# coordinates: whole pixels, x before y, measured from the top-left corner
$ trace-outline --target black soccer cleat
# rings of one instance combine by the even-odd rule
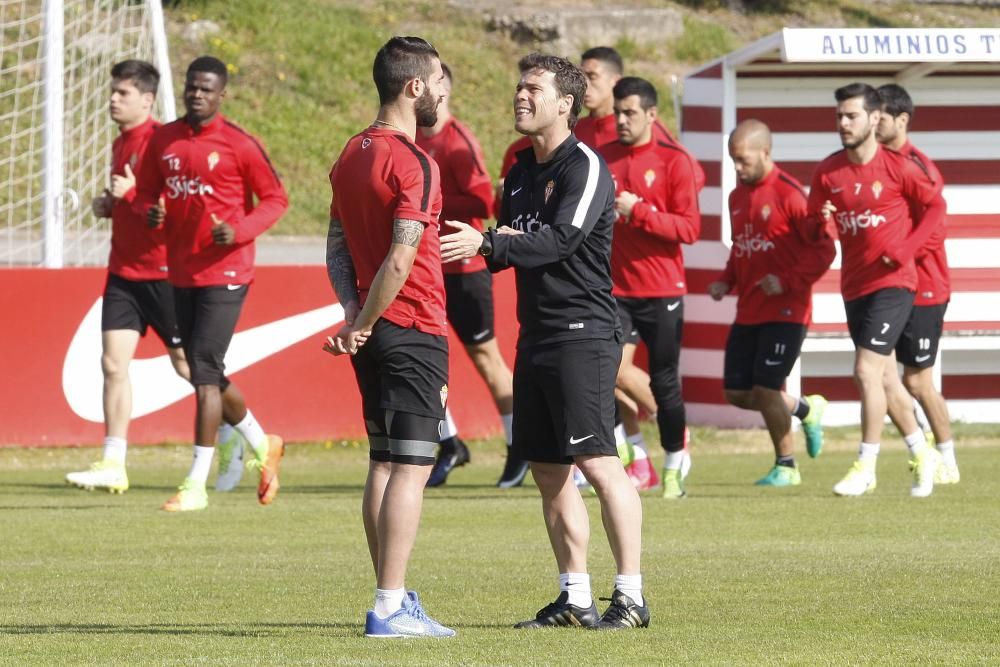
[[[521,485],[529,472],[529,465],[527,461],[524,461],[513,456],[508,445],[507,457],[503,471],[500,478],[497,483],[497,487],[503,489],[516,487]]]
[[[648,627],[650,620],[650,614],[647,606],[639,606],[627,595],[616,589],[613,593],[611,598],[599,598],[604,600],[612,602],[598,622],[588,628],[594,630],[617,630]]]
[[[471,455],[469,449],[461,439],[456,436],[441,442],[436,461],[426,484],[427,487],[435,487],[445,484],[448,476],[454,469],[471,461]]]
[[[554,627],[580,627],[589,628],[595,626],[599,621],[596,605],[592,603],[589,608],[583,608],[568,603],[568,593],[563,590],[554,602],[547,605],[537,613],[535,618],[517,623],[514,627],[518,629],[532,629]]]

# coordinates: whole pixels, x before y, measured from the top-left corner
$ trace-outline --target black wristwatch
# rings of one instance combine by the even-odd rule
[[[493,251],[493,245],[489,235],[484,233],[482,243],[478,250],[478,254],[482,256],[487,257],[491,255]]]

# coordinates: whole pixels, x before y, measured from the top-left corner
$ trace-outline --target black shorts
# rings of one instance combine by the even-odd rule
[[[730,390],[749,390],[756,386],[776,390],[780,390],[798,358],[807,330],[806,325],[783,322],[770,322],[756,325],[734,324],[730,330],[726,345],[724,367],[724,388]]]
[[[631,309],[623,304],[623,299],[619,297],[615,297],[617,306],[618,314],[622,329],[624,338],[623,343],[626,344],[638,345],[641,340],[639,330],[632,318]]]
[[[351,359],[362,398],[362,408],[366,422],[383,423],[386,411],[391,410],[440,420],[444,418],[448,392],[448,345],[446,337],[426,333],[413,328],[405,328],[381,318],[376,324],[369,339]]]
[[[856,348],[864,348],[882,355],[888,356],[893,352],[910,316],[915,296],[914,292],[901,288],[885,288],[854,300],[845,302],[846,317],[850,334]]]
[[[446,309],[448,319],[463,344],[468,345],[482,344],[495,338],[492,276],[488,269],[471,273],[459,274],[444,274],[444,282],[446,294]]]
[[[934,305],[922,306],[914,306],[909,319],[895,347],[898,361],[908,367],[924,369],[933,367],[935,363],[940,340],[943,330],[944,319],[948,303]]]
[[[615,382],[621,355],[621,345],[616,339],[604,340],[586,340],[521,348],[517,351],[513,379],[514,397],[512,454],[524,460],[547,463],[568,464],[578,455],[617,455],[614,433],[615,402],[614,397]]]
[[[191,374],[191,384],[196,385],[215,385],[224,390],[230,384],[225,375],[225,357],[248,292],[248,285],[241,285],[231,290],[229,285],[175,288],[177,317]]]
[[[134,281],[109,273],[107,277],[102,304],[102,331],[123,330],[135,330],[143,337],[150,326],[168,348],[178,348],[183,345],[176,317],[174,288],[165,280]]]

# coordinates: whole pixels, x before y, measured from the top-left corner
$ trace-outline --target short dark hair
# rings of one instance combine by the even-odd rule
[[[536,52],[523,57],[518,64],[519,70],[522,74],[531,70],[540,69],[551,72],[555,75],[555,86],[559,96],[572,95],[573,99],[568,120],[568,126],[571,131],[575,127],[579,113],[582,107],[583,98],[587,88],[587,81],[585,76],[579,68],[567,59],[561,57],[543,54]]]
[[[376,54],[373,67],[373,78],[378,92],[380,105],[388,104],[398,98],[407,82],[417,77],[427,83],[432,70],[432,61],[439,58],[438,52],[431,44],[422,38],[409,36],[395,36],[385,43]]]
[[[208,73],[217,75],[221,81],[224,89],[228,82],[228,71],[225,63],[218,59],[212,56],[202,56],[193,60],[189,65],[186,72],[186,77],[194,73]]]
[[[595,60],[608,64],[616,74],[621,75],[624,73],[624,65],[623,60],[619,53],[612,47],[599,46],[585,50],[581,56],[581,61],[586,60]]]
[[[449,81],[449,82],[453,83],[454,81],[451,68],[443,62],[441,64],[442,70],[444,74]]]
[[[882,105],[883,111],[894,118],[905,112],[912,118],[914,114],[914,105],[912,100],[905,88],[896,84],[885,84],[877,89]]]
[[[635,95],[639,97],[641,109],[645,110],[658,105],[658,96],[655,87],[647,80],[637,77],[622,77],[615,85],[613,89],[613,95],[615,99],[620,100]]]
[[[881,110],[882,104],[879,94],[873,87],[865,83],[855,82],[837,89],[834,94],[835,98],[838,103],[857,97],[863,97],[863,106],[866,111],[870,113],[876,110]]]
[[[132,81],[134,86],[142,93],[151,93],[155,96],[159,87],[160,75],[157,69],[151,64],[145,61],[133,59],[129,59],[115,64],[111,70],[112,79]]]

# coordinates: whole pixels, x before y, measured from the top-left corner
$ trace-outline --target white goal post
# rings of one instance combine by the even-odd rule
[[[156,116],[168,122],[176,117],[161,0],[0,0],[0,266],[61,266],[103,264],[107,259],[110,224],[92,214],[89,201],[108,185],[111,143],[117,132],[107,113],[111,66],[132,57],[152,62],[162,74]]]

